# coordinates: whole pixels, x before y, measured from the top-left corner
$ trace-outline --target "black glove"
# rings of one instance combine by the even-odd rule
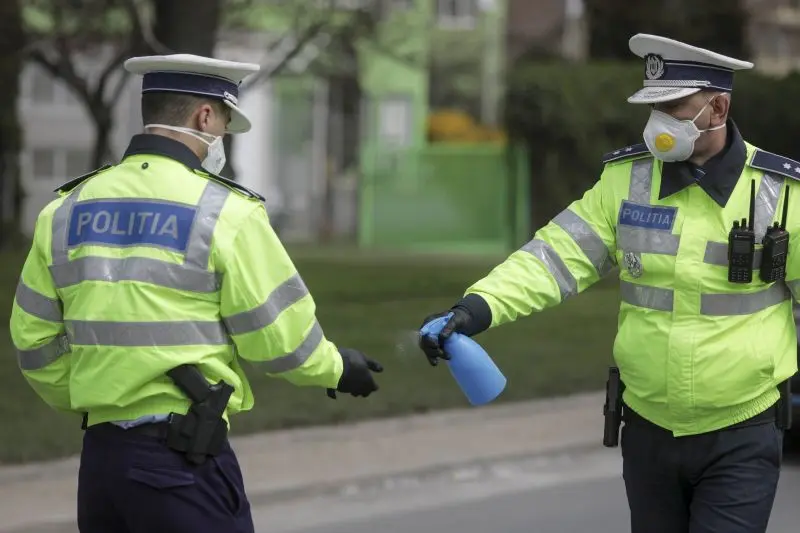
[[[372,393],[379,389],[373,378],[372,372],[379,373],[383,371],[383,367],[377,362],[368,358],[363,354],[357,350],[346,348],[339,349],[343,362],[343,372],[336,389],[327,389],[327,394],[331,399],[336,399],[336,391],[344,393],[348,393],[355,397],[367,397]]]
[[[419,341],[419,345],[425,354],[429,362],[433,366],[437,366],[439,357],[446,360],[451,358],[443,350],[444,343],[454,332],[463,334],[469,332],[473,329],[472,324],[472,316],[467,310],[462,307],[456,306],[450,310],[443,312],[431,315],[425,318],[420,328],[431,321],[452,313],[451,318],[445,323],[437,337],[426,336],[420,335]]]

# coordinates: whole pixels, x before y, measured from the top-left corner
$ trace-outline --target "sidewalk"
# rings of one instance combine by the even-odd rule
[[[517,456],[524,456],[559,451],[569,448],[602,446],[602,407],[604,396],[599,392],[562,398],[470,409],[461,409],[407,417],[363,422],[351,425],[279,431],[231,439],[238,456],[253,505],[316,493],[322,490],[401,474],[420,473],[449,466]],[[78,461],[74,458],[62,461],[0,469],[0,532],[49,523],[74,523]]]

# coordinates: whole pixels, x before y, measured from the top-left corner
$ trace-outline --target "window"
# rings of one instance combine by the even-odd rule
[[[82,175],[90,171],[91,161],[91,155],[89,151],[85,150],[79,150],[71,149],[64,151],[64,163],[66,179],[68,179]]]
[[[77,177],[91,170],[91,154],[90,150],[56,148],[36,148],[30,151],[31,162],[30,167],[32,180],[39,182],[64,182],[72,178]]]
[[[464,28],[472,28],[475,26],[477,9],[476,0],[437,0],[436,4],[438,24],[443,27]]]
[[[55,151],[50,149],[34,149],[31,154],[32,160],[32,172],[34,180],[41,181],[47,181],[51,180],[56,176],[55,163]]]
[[[373,6],[374,13],[379,20],[385,20],[391,18],[396,13],[406,12],[411,10],[414,6],[414,0],[375,0],[374,8]]]
[[[30,104],[41,106],[58,106],[66,108],[73,107],[80,104],[69,88],[61,81],[51,76],[51,74],[36,64],[29,64],[23,78],[23,86],[21,90],[22,99],[26,101]]]
[[[317,0],[317,7],[320,9],[343,9],[347,10],[360,9],[366,9],[370,5],[370,0]]]
[[[565,10],[566,18],[571,19],[581,19],[584,15],[585,9],[584,0],[567,0],[565,4]]]
[[[413,8],[414,0],[382,0],[382,6],[385,12],[391,12],[396,11],[409,10]]]
[[[408,146],[411,141],[412,119],[412,106],[409,98],[401,96],[382,98],[378,104],[378,135],[382,145],[397,148]]]
[[[52,104],[56,102],[56,86],[55,81],[50,74],[37,65],[31,68],[29,93],[31,101],[37,104]]]

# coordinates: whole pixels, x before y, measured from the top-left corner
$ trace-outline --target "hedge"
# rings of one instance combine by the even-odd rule
[[[627,97],[643,85],[641,63],[621,63],[541,63],[518,66],[510,75],[507,92],[505,116],[506,127],[511,138],[526,143],[530,154],[532,208],[534,228],[541,226],[571,201],[577,198],[598,179],[604,154],[617,148],[642,142],[642,133],[649,111],[649,106],[627,104]],[[800,159],[800,146],[793,132],[800,131],[800,108],[792,104],[794,95],[800,95],[800,74],[791,74],[781,78],[769,77],[749,71],[737,73],[734,85],[731,115],[747,141],[762,148],[795,159]]]

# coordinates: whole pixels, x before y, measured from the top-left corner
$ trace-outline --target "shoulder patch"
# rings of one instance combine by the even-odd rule
[[[106,164],[101,167],[81,176],[73,179],[63,184],[54,190],[53,192],[62,193],[71,191],[76,187],[85,181],[110,168],[112,168],[112,165]]]
[[[262,202],[266,201],[265,197],[235,181],[203,170],[195,172],[210,178],[234,190],[247,197],[260,200]]]
[[[640,143],[632,145],[619,149],[615,150],[604,155],[602,160],[603,164],[607,164],[611,162],[619,161],[627,159],[631,157],[640,156],[645,154],[650,155],[650,153],[645,143]]]
[[[778,174],[787,177],[800,180],[800,163],[794,160],[769,152],[757,148],[749,164],[750,166],[757,169]]]

